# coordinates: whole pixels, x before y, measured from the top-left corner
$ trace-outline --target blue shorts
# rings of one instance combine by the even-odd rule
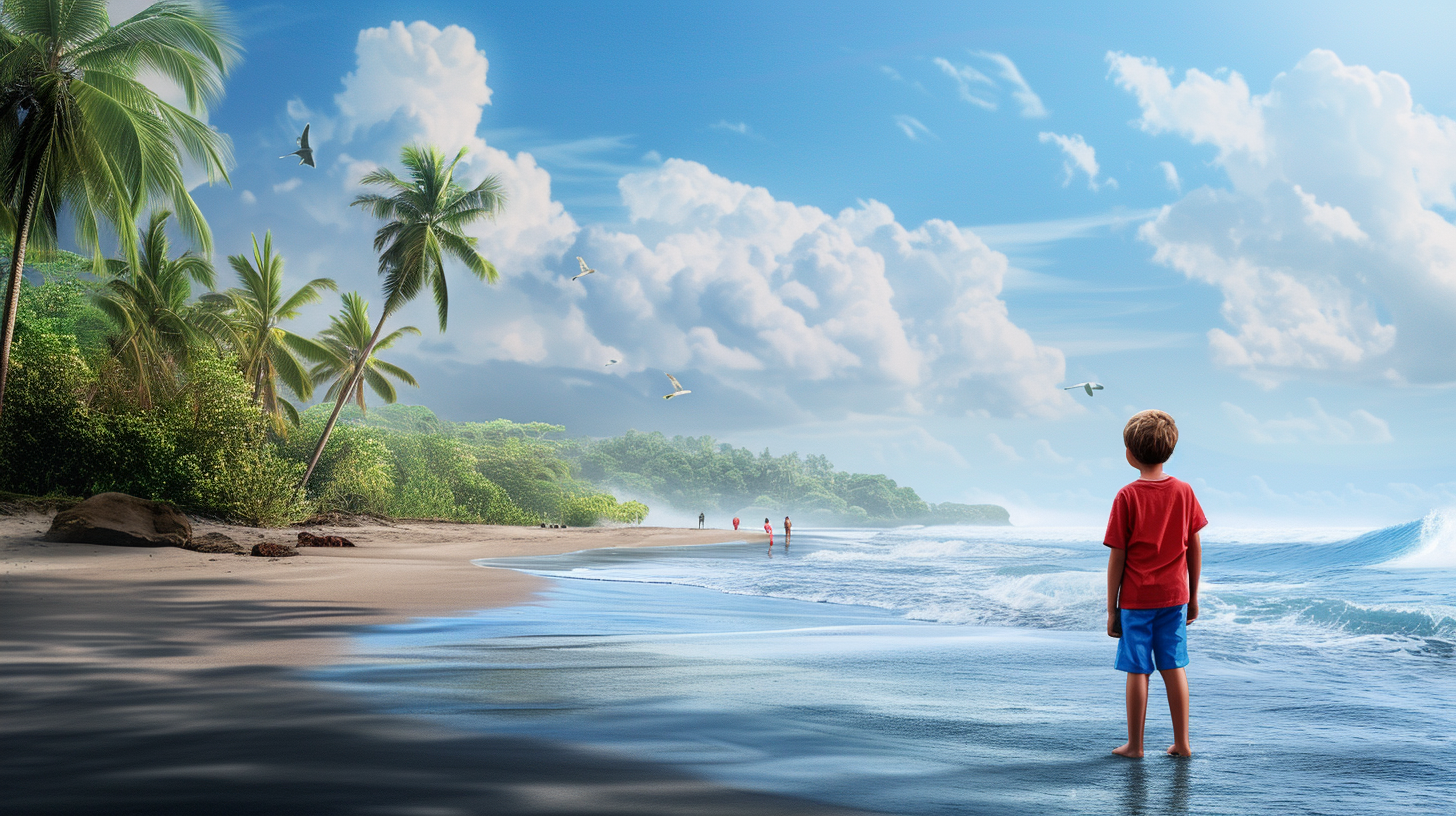
[[[1162,671],[1185,667],[1189,662],[1186,646],[1186,605],[1149,609],[1120,609],[1123,633],[1118,646],[1115,668],[1120,671],[1137,674],[1152,674],[1155,670]]]

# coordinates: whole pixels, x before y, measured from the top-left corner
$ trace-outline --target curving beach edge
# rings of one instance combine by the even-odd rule
[[[419,522],[384,523],[310,530],[345,535],[358,546],[351,549],[302,549],[299,556],[279,559],[198,553],[179,549],[110,547],[44,541],[49,517],[34,513],[0,517],[0,737],[27,750],[0,765],[0,783],[16,813],[40,814],[88,812],[209,813],[776,813],[824,814],[853,812],[796,799],[726,788],[663,766],[544,741],[465,734],[367,709],[362,703],[305,679],[306,670],[347,657],[347,637],[360,627],[529,601],[545,581],[517,572],[473,566],[471,559],[559,553],[606,547],[644,547],[740,541],[756,545],[762,533],[656,528],[549,529]],[[293,531],[234,527],[195,521],[196,535],[220,531],[242,544],[293,539]]]

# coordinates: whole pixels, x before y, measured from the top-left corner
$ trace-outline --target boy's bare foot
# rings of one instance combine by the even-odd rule
[[[1175,744],[1168,748],[1166,753],[1171,756],[1180,757],[1190,757],[1192,753],[1191,747],[1186,745],[1179,745]]]
[[[1143,758],[1143,751],[1132,748],[1131,744],[1127,743],[1112,750],[1113,754],[1129,758]]]

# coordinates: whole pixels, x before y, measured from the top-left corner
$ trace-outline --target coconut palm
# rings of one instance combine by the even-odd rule
[[[369,343],[376,343],[387,317],[429,287],[436,303],[441,332],[447,327],[448,295],[444,266],[446,255],[459,261],[477,277],[492,284],[499,278],[496,268],[476,250],[477,239],[462,232],[469,224],[496,216],[506,200],[497,176],[489,176],[468,191],[452,178],[454,171],[467,152],[463,147],[451,162],[434,146],[409,145],[402,149],[401,161],[407,172],[404,179],[384,167],[365,175],[360,183],[384,188],[388,194],[374,193],[359,195],[353,203],[386,222],[375,235],[374,249],[380,255],[379,272],[384,276],[385,306]],[[358,384],[352,381],[341,390],[299,487],[305,488],[346,399]]]
[[[135,267],[137,251],[130,224],[154,197],[169,201],[183,231],[210,254],[210,234],[201,213],[191,197],[180,165],[185,156],[206,172],[210,181],[224,179],[231,160],[230,141],[203,121],[207,108],[222,97],[224,78],[240,53],[225,12],[197,0],[164,0],[113,26],[104,0],[4,0],[0,7],[0,198],[13,213],[13,244],[0,335],[0,411],[8,369],[22,268],[29,240],[45,245],[54,243],[57,214],[64,208],[74,216],[76,241],[94,252],[100,269],[98,235],[103,222],[116,229],[129,263]],[[185,109],[168,103],[139,79],[143,72],[152,72],[173,82],[185,96]]]
[[[327,356],[310,372],[315,383],[331,382],[325,399],[343,397],[346,402],[355,402],[362,412],[367,411],[364,387],[366,383],[386,403],[395,403],[397,395],[389,376],[415,387],[419,384],[409,372],[374,356],[374,352],[389,348],[406,334],[420,335],[419,328],[406,326],[378,339],[374,338],[368,314],[368,304],[356,291],[342,295],[343,308],[338,315],[331,317],[330,326],[320,334],[321,346],[327,350]]]
[[[283,293],[283,258],[273,253],[270,232],[266,232],[261,249],[254,233],[252,237],[252,257],[242,254],[228,256],[229,263],[242,284],[223,293],[204,296],[204,302],[226,307],[229,311],[229,321],[237,339],[238,364],[246,380],[253,384],[253,398],[271,419],[275,431],[281,433],[286,430],[285,422],[296,426],[299,420],[296,408],[279,394],[279,382],[302,401],[312,399],[313,380],[301,358],[313,363],[324,361],[330,354],[319,342],[293,333],[279,326],[280,322],[295,319],[303,307],[321,300],[321,290],[337,291],[337,285],[332,278],[315,278],[284,299]]]
[[[202,349],[216,350],[220,340],[230,335],[228,323],[212,308],[192,301],[191,288],[193,282],[212,288],[216,276],[209,261],[191,251],[170,259],[166,224],[172,214],[164,209],[152,212],[147,228],[140,232],[138,261],[134,266],[117,259],[107,264],[112,276],[94,296],[94,303],[113,321],[118,333],[110,340],[114,358],[126,374],[141,407],[149,407],[156,387],[173,382],[178,368],[187,364]]]

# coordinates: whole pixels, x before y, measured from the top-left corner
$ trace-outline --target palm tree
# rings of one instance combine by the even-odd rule
[[[302,307],[320,301],[322,290],[337,291],[337,285],[332,278],[315,278],[285,299],[283,295],[283,258],[272,253],[271,232],[267,232],[261,249],[254,233],[252,258],[242,254],[229,256],[229,262],[242,284],[223,293],[204,296],[203,301],[224,306],[230,310],[229,320],[237,338],[238,363],[247,381],[253,383],[253,398],[269,416],[277,433],[286,430],[285,421],[296,426],[299,421],[296,408],[279,394],[279,381],[301,400],[312,399],[313,381],[300,357],[314,363],[327,359],[330,353],[318,342],[283,329],[278,324],[282,321],[295,319]]]
[[[210,232],[182,177],[181,162],[186,155],[207,171],[210,181],[225,179],[231,156],[230,140],[201,120],[208,107],[222,97],[224,78],[240,53],[225,13],[201,1],[162,0],[117,25],[111,25],[105,0],[4,0],[0,7],[0,199],[13,213],[13,246],[0,332],[0,411],[8,372],[21,275],[28,241],[35,238],[43,247],[54,244],[57,214],[64,208],[74,216],[76,240],[94,252],[98,269],[102,267],[98,240],[101,223],[109,223],[119,234],[126,259],[136,267],[137,251],[131,225],[153,197],[169,200],[185,234],[197,241],[204,254],[211,253]],[[138,78],[149,70],[174,82],[186,96],[186,110],[169,104]]]
[[[169,245],[165,226],[172,213],[159,210],[152,212],[147,229],[141,230],[138,262],[134,266],[119,260],[109,261],[109,268],[114,274],[94,297],[95,303],[117,327],[119,334],[111,340],[113,355],[133,385],[138,403],[143,407],[150,407],[156,386],[174,381],[177,368],[186,365],[200,348],[216,349],[219,341],[230,334],[226,321],[214,310],[205,305],[191,302],[191,284],[195,282],[211,288],[215,279],[211,263],[190,251],[174,259],[168,257]]]
[[[446,254],[460,261],[477,277],[493,284],[499,277],[496,268],[476,250],[477,239],[461,231],[471,223],[495,216],[504,205],[504,195],[497,176],[490,176],[468,191],[452,179],[456,167],[467,151],[463,147],[449,164],[436,147],[412,145],[403,148],[401,160],[409,176],[403,179],[383,167],[362,177],[362,184],[384,187],[390,194],[363,194],[351,204],[363,207],[377,218],[387,221],[376,233],[373,249],[380,254],[379,273],[384,276],[385,306],[366,351],[372,351],[387,317],[429,287],[437,305],[441,332],[446,328],[448,314],[448,292],[443,263]],[[356,369],[346,387],[342,388],[299,487],[302,491],[316,466],[348,395],[354,391],[363,369]]]
[[[376,340],[372,335],[367,303],[356,291],[342,295],[343,308],[339,314],[331,318],[330,326],[320,334],[321,344],[328,354],[311,372],[314,383],[332,382],[325,399],[341,397],[358,404],[362,412],[367,411],[364,388],[365,383],[386,403],[393,404],[397,398],[395,388],[386,375],[415,387],[419,385],[410,372],[379,359],[372,353],[388,348],[407,334],[420,335],[420,330],[413,326],[404,327]],[[355,371],[362,371],[362,376],[355,376]]]

